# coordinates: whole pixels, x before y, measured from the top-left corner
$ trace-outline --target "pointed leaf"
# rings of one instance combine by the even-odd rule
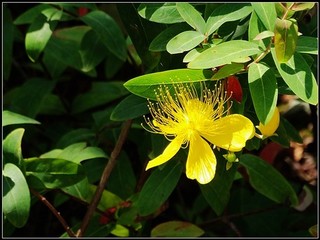
[[[166,47],[167,51],[171,54],[175,54],[184,52],[189,50],[195,47],[201,43],[206,37],[206,36],[196,31],[186,31],[179,34],[173,38],[169,41]]]
[[[296,194],[293,188],[290,184],[274,167],[258,157],[249,154],[245,154],[240,157],[240,164],[245,167],[249,175],[249,179],[250,183],[255,190],[269,198],[274,201],[278,203],[284,203],[289,199],[293,207],[298,204],[298,199]]]
[[[278,61],[278,62],[283,63],[281,62],[286,62],[291,58],[295,51],[297,42],[298,34],[298,27],[296,21],[290,20],[280,19],[276,19],[274,34],[275,34],[274,39],[275,50]]]
[[[207,35],[209,35],[216,31],[220,26],[227,22],[229,22],[239,20],[245,17],[251,13],[252,11],[252,7],[248,4],[244,3],[236,3],[232,4],[228,3],[225,3],[215,9],[214,10],[208,18],[207,20],[206,27],[206,31]]]
[[[232,63],[234,59],[246,57],[261,53],[261,52],[257,44],[250,42],[242,40],[234,40],[225,42],[218,45],[210,48],[201,53],[201,54],[188,64],[188,68],[197,69],[202,69],[211,68],[223,65]]]
[[[87,14],[81,18],[83,22],[92,27],[92,28],[97,34],[108,49],[111,52],[121,60],[125,60],[127,56],[126,47],[126,43],[123,35],[120,28],[113,18],[109,16],[109,15],[102,11],[96,10],[98,11],[93,11]]]
[[[274,31],[275,22],[277,17],[276,9],[275,7],[275,3],[269,2],[252,2],[251,4],[254,10],[258,17],[264,25],[267,30]]]
[[[277,60],[276,54],[273,48],[271,50],[274,61],[277,68],[281,76],[286,83],[295,94],[304,101],[311,104],[316,105],[318,102],[318,85],[316,80],[309,66],[304,59],[297,51],[287,63],[282,63],[280,64]]]
[[[31,8],[30,8],[26,11],[25,11],[14,20],[14,24],[16,25],[27,24],[32,24],[35,20],[44,10],[49,9],[54,9],[53,7],[48,4],[39,4],[35,6]]]
[[[160,168],[155,169],[145,183],[140,193],[138,202],[138,206],[140,215],[144,216],[152,213],[156,211],[167,199],[170,195],[176,186],[182,172],[183,166],[179,161],[170,160],[160,171]]]
[[[156,99],[155,95],[154,90],[158,89],[160,85],[166,84],[171,85],[175,83],[184,83],[197,82],[202,81],[208,79],[212,76],[212,70],[202,70],[180,69],[176,69],[174,70],[170,70],[166,71],[147,74],[140,76],[134,78],[126,82],[124,85],[129,91],[137,95],[145,98]]]
[[[219,69],[217,73],[214,74],[212,78],[213,80],[217,80],[225,78],[231,75],[233,75],[239,72],[244,69],[244,64],[238,63],[231,63],[233,64],[228,64]]]
[[[248,78],[250,92],[254,106],[255,111],[260,122],[265,125],[271,118],[277,103],[278,93],[277,82],[275,77],[275,73],[267,65],[260,63],[254,63],[249,67]]]
[[[270,31],[266,30],[268,31],[264,31],[258,34],[253,40],[261,40],[267,38],[272,37],[274,36],[274,32]]]
[[[178,11],[183,19],[192,27],[198,32],[204,35],[205,33],[205,26],[206,28],[205,22],[200,13],[190,4],[186,2],[177,2],[176,5]]]
[[[170,221],[168,222],[162,223],[158,225],[151,230],[151,237],[198,237],[204,234],[203,230],[197,226],[188,222],[176,221]]]
[[[29,216],[30,206],[30,201],[31,203],[29,188],[27,184],[26,180],[23,174],[19,168],[15,165],[10,163],[4,164],[3,175],[3,189],[2,208],[4,216],[8,219],[11,224],[18,228],[23,227],[27,222]]]
[[[41,123],[33,119],[20,114],[16,113],[6,110],[4,110],[2,114],[2,126],[4,126],[16,124],[39,124]]]
[[[6,136],[6,137],[3,141],[3,159],[4,163],[12,163],[18,166],[20,165],[22,160],[23,160],[21,146],[22,139],[25,130],[23,128],[19,128],[14,130]]]

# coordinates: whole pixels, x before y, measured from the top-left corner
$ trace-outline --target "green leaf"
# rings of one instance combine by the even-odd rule
[[[159,23],[168,24],[174,23],[183,22],[184,20],[180,15],[176,7],[176,3],[172,3],[168,2],[166,3],[141,3],[138,8],[138,12],[140,16],[151,21]]]
[[[3,51],[3,67],[2,65],[3,72],[3,76],[4,80],[8,80],[8,79],[10,75],[12,60],[12,52],[14,37],[14,26],[12,22],[12,18],[11,13],[8,7],[3,7],[3,34],[3,43],[2,47]]]
[[[200,189],[204,197],[209,204],[212,209],[214,210],[217,215],[221,215],[228,203],[230,196],[230,191],[234,178],[237,168],[237,164],[233,164],[233,166],[228,170],[226,170],[226,165],[227,161],[218,153],[216,153],[217,161],[218,159],[216,174],[213,180],[207,184],[199,184]]]
[[[298,35],[298,29],[297,22],[293,19],[288,20],[282,19],[277,18],[276,20],[274,34],[275,34],[274,38],[274,42],[275,50],[278,62],[282,63],[287,61],[291,58],[295,51]]]
[[[290,184],[274,167],[258,157],[249,154],[245,154],[240,157],[240,164],[245,167],[249,175],[249,179],[250,183],[255,190],[272,200],[278,203],[285,203],[288,199],[292,203],[293,207],[299,203],[296,193]]]
[[[169,27],[163,31],[155,38],[154,38],[150,44],[149,49],[151,51],[165,51],[166,49],[167,43],[174,37],[178,34],[187,30],[190,30],[190,26],[184,23],[179,23],[181,24],[175,24]]]
[[[275,108],[277,104],[278,93],[277,82],[275,77],[275,73],[266,65],[262,63],[253,63],[249,68],[248,77],[249,87],[254,107],[255,111],[260,122],[265,125],[271,118]]]
[[[233,40],[231,41],[225,42],[218,45],[210,48],[201,53],[201,54],[188,64],[188,68],[197,69],[202,69],[211,68],[223,65],[232,63],[234,59],[236,59],[251,56],[256,54],[261,53],[257,44],[250,42],[242,40]]]
[[[39,114],[52,115],[62,115],[67,113],[66,109],[58,95],[50,94],[49,92],[49,94],[45,96],[42,102],[41,106],[39,110]]]
[[[166,47],[167,51],[171,54],[175,54],[184,52],[189,50],[195,47],[201,43],[206,37],[205,35],[196,31],[184,31],[173,38],[169,41]]]
[[[217,80],[225,78],[231,75],[233,75],[243,70],[244,68],[244,64],[240,63],[231,63],[233,64],[228,64],[219,69],[217,73],[214,74],[212,78],[213,80]]]
[[[261,2],[252,2],[251,4],[254,10],[258,17],[261,21],[267,30],[274,31],[275,22],[277,17],[276,9],[275,7],[275,3]]]
[[[179,161],[172,160],[165,164],[162,170],[159,168],[155,169],[150,176],[143,186],[139,196],[138,205],[140,215],[145,216],[154,212],[164,203],[170,195],[176,186],[182,172],[183,166]]]
[[[99,158],[107,158],[107,156],[102,149],[101,149],[97,147],[87,147],[87,144],[84,142],[80,143],[76,143],[69,146],[62,150],[60,149],[56,149],[52,150],[49,152],[41,155],[40,158],[55,158],[67,160],[78,164],[82,161],[90,159]],[[57,150],[61,150],[62,151],[57,151]]]
[[[33,119],[20,114],[16,113],[6,110],[5,109],[2,113],[2,126],[4,126],[16,124],[39,124],[41,123]]]
[[[288,138],[295,142],[301,143],[302,145],[303,141],[297,129],[285,118],[281,116],[280,115],[281,123],[286,131],[287,135]]]
[[[22,138],[25,130],[22,128],[18,128],[9,133],[3,141],[3,159],[4,163],[12,163],[18,166],[20,165],[23,159],[21,147]]]
[[[125,39],[118,25],[113,18],[112,19],[109,15],[102,11],[92,11],[81,18],[86,24],[92,27],[92,28],[97,34],[110,52],[111,52],[121,60],[125,60],[127,56]]]
[[[44,10],[49,9],[56,9],[51,6],[47,4],[39,4],[35,6],[31,8],[30,8],[26,11],[25,11],[13,21],[15,25],[28,24],[32,24],[35,20]]]
[[[51,16],[46,16],[43,14],[39,15],[35,20],[30,26],[26,35],[25,42],[27,53],[31,61],[35,62],[39,56],[46,46],[58,22],[56,21],[61,18],[62,14],[62,10],[55,9],[55,11],[53,11]]]
[[[277,68],[281,76],[286,83],[295,94],[304,101],[311,104],[316,105],[318,102],[318,85],[316,80],[310,68],[304,59],[297,51],[287,63],[282,63],[280,64],[277,60],[276,54],[273,48],[271,50],[274,61]]]
[[[264,31],[258,34],[253,40],[261,40],[267,38],[272,37],[274,36],[274,32],[266,30],[267,31]]]
[[[205,48],[198,47],[198,48],[193,49],[187,53],[183,59],[183,62],[186,63],[190,62],[191,61],[201,54],[205,49]]]
[[[204,234],[205,232],[200,228],[192,223],[180,221],[167,221],[169,222],[162,223],[158,225],[151,230],[151,237],[198,237]]]
[[[129,229],[119,224],[116,224],[114,229],[110,232],[114,235],[118,237],[128,237],[130,232],[129,233]]]
[[[315,3],[313,2],[308,2],[304,3],[294,3],[293,8],[292,6],[291,10],[296,11],[302,11],[306,10],[311,9],[314,7]]]
[[[92,87],[89,92],[80,95],[75,98],[72,104],[72,113],[74,114],[78,113],[83,112],[92,108],[103,105],[122,97],[128,94],[127,90],[123,87],[123,83],[119,81],[115,82],[94,82],[92,83]]]
[[[260,40],[254,40],[259,34],[267,31],[260,19],[258,18],[257,14],[253,11],[250,18],[249,22],[248,33],[248,40],[258,44],[260,45],[258,46],[265,50],[270,43],[271,41],[271,39],[265,39],[267,38]],[[274,31],[269,31],[272,32]]]
[[[67,160],[62,159],[48,158],[33,158],[29,159],[25,159],[26,171],[27,180],[31,187],[38,188],[42,188],[53,189],[60,188],[72,185],[82,180],[85,176],[84,170],[81,165],[75,163]]]
[[[218,7],[214,9],[214,10],[208,18],[207,20],[206,27],[206,32],[208,36],[209,35],[216,31],[220,26],[227,22],[229,22],[239,20],[245,17],[251,13],[252,11],[252,7],[248,4],[244,3],[234,3],[236,4],[225,3]]]
[[[202,34],[203,35],[205,34],[205,30],[206,24],[200,13],[190,4],[186,2],[177,2],[176,5],[176,7],[182,18],[192,27],[198,32]]]
[[[131,94],[119,103],[114,109],[111,114],[110,119],[114,121],[123,121],[129,119],[133,119],[143,115],[144,114],[148,113],[149,111],[147,104],[148,104],[145,98],[142,98],[138,96]]]
[[[302,53],[317,55],[318,55],[318,38],[311,37],[307,36],[299,36],[297,41],[296,50],[297,52]]]
[[[3,175],[3,189],[2,208],[4,216],[8,219],[11,224],[18,228],[23,227],[27,222],[29,216],[30,206],[31,199],[28,185],[24,176],[20,169],[15,165],[10,163],[4,164]]]
[[[52,79],[56,79],[57,78],[66,70],[67,66],[64,62],[60,60],[55,57],[56,53],[52,52],[53,51],[48,50],[48,45],[50,45],[50,43],[49,42],[44,52],[43,59],[42,59],[44,64],[46,67]]]
[[[137,95],[145,98],[156,99],[155,95],[154,90],[158,89],[161,85],[167,84],[171,85],[175,83],[184,83],[197,82],[202,81],[208,79],[212,76],[212,72],[209,70],[202,70],[180,69],[176,69],[174,70],[170,70],[166,71],[147,74],[140,76],[134,78],[126,82],[124,85],[129,91]]]
[[[76,129],[72,130],[61,137],[58,142],[56,146],[58,148],[64,148],[74,143],[85,141],[95,138],[95,133],[93,130],[84,128],[78,128],[80,129]]]

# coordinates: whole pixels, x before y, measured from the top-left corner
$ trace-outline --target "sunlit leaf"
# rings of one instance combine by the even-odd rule
[[[25,130],[22,128],[18,128],[9,133],[3,141],[3,162],[6,163],[12,163],[18,166],[20,165],[22,160],[23,160],[22,153],[21,144],[23,135],[24,135]]]
[[[196,31],[184,31],[173,38],[168,42],[166,48],[169,53],[174,54],[181,53],[185,51],[187,51],[195,47],[201,43],[206,37],[206,36]]]
[[[301,36],[299,37],[298,38],[296,47],[296,51],[300,53],[304,53],[309,54],[318,55],[318,38],[311,37],[307,36]]]
[[[204,35],[205,34],[205,30],[206,24],[200,13],[190,4],[186,2],[177,2],[176,5],[176,7],[182,18],[191,26],[198,32]]]
[[[273,31],[274,29],[276,19],[277,15],[275,7],[275,3],[269,2],[252,2],[251,4],[254,10],[258,17],[264,25],[265,26],[267,30]]]
[[[2,113],[2,126],[4,126],[16,124],[39,124],[41,123],[33,119],[20,114],[16,113],[6,110],[5,109]]]

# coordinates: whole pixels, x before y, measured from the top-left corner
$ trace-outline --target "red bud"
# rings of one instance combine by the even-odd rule
[[[89,10],[88,9],[88,8],[83,7],[79,7],[78,9],[78,13],[79,17],[81,17],[87,14]]]
[[[238,79],[236,76],[229,76],[227,79],[227,96],[230,97],[235,100],[239,103],[242,101],[242,88]]]

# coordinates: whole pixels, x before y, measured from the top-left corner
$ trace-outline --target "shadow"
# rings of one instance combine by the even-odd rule
[[[3,197],[4,197],[12,190],[15,185],[15,184],[10,177],[4,176],[3,177]]]
[[[166,4],[164,3],[154,3],[150,4],[144,5],[143,4],[139,6],[138,11],[139,11],[145,8],[145,17],[148,19],[150,19],[155,12],[160,8]]]

